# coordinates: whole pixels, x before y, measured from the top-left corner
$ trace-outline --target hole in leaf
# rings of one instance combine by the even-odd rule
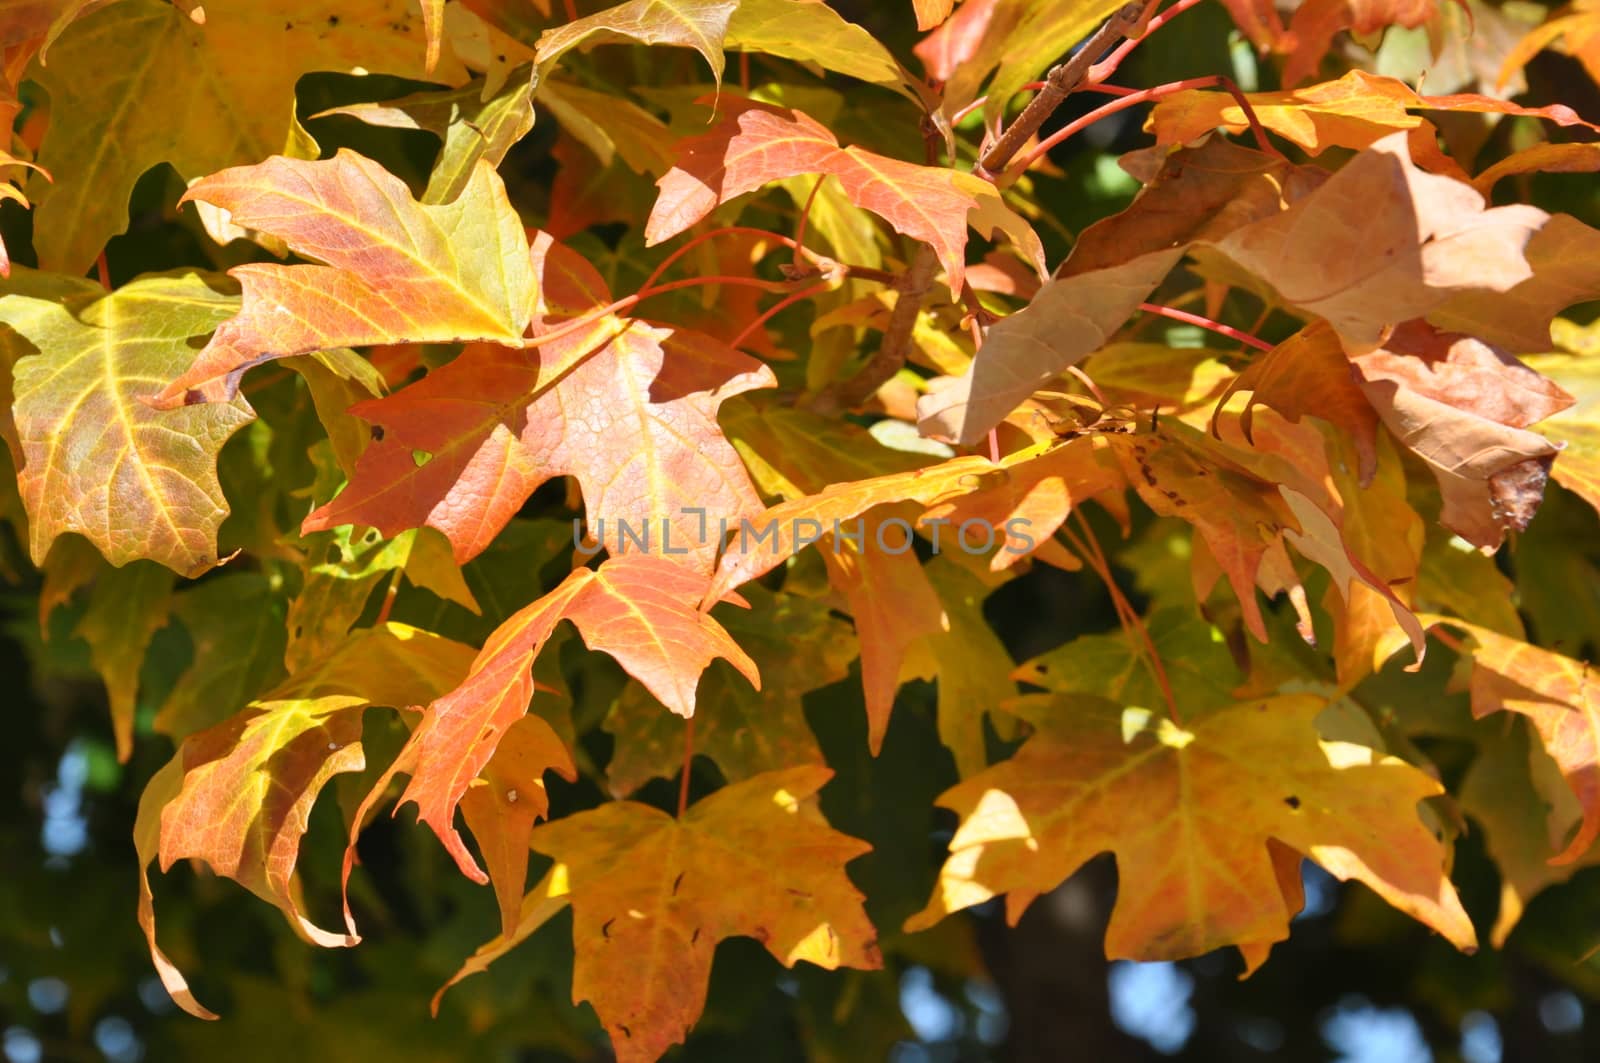
[[[1284,799],[1284,803],[1292,810],[1298,810],[1301,806],[1301,802],[1299,798],[1293,794]]]
[[[421,468],[427,464],[432,458],[432,454],[428,452],[414,449],[412,452],[412,458],[414,463],[417,468]]]

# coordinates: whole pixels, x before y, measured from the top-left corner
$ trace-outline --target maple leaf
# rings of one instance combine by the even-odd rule
[[[726,48],[816,64],[822,68],[896,91],[924,108],[929,106],[927,89],[901,67],[887,47],[863,27],[845,19],[829,5],[811,0],[741,0],[728,24],[725,42]]]
[[[664,558],[633,553],[611,558],[595,570],[578,568],[557,588],[509,618],[490,637],[460,685],[433,700],[399,757],[367,801],[380,797],[391,775],[405,771],[412,776],[398,803],[417,802],[419,821],[429,824],[466,876],[481,883],[487,880],[453,826],[455,807],[493,755],[502,735],[525,714],[535,688],[530,669],[558,623],[571,619],[590,649],[610,654],[672,712],[685,717],[694,715],[696,686],[701,674],[716,657],[727,660],[755,686],[760,686],[756,666],[720,625],[696,608],[705,590],[705,578]]]
[[[216,472],[216,456],[230,436],[255,416],[243,399],[202,408],[160,411],[145,404],[164,381],[190,364],[194,357],[193,340],[211,332],[237,308],[237,298],[225,278],[187,270],[144,276],[110,293],[91,281],[20,270],[6,283],[0,307],[0,359],[10,365],[15,397],[11,410],[19,488],[29,515],[29,548],[36,562],[43,561],[57,535],[73,531],[89,539],[114,566],[144,558],[193,577],[218,563],[217,530],[229,511]]]
[[[549,803],[543,779],[544,771],[553,770],[571,782],[577,780],[577,770],[565,745],[546,719],[528,714],[509,725],[476,783],[469,786],[459,801],[462,812],[483,856],[501,911],[503,934],[512,935],[517,925],[528,864],[529,839],[537,821],[548,816]]]
[[[823,764],[823,756],[801,710],[804,693],[845,678],[857,650],[849,626],[830,612],[825,602],[751,585],[742,592],[751,608],[719,606],[715,618],[749,654],[763,680],[759,691],[739,679],[729,665],[713,663],[697,689],[693,744],[696,753],[712,759],[729,782],[800,764]],[[652,778],[674,776],[683,765],[684,724],[635,682],[627,686],[612,707],[603,727],[618,740],[605,774],[610,792],[617,797],[628,796]]]
[[[1436,0],[1307,0],[1296,8],[1288,29],[1293,43],[1283,74],[1283,84],[1295,85],[1313,74],[1328,51],[1334,36],[1347,29],[1354,35],[1367,36],[1394,24],[1411,30],[1433,19],[1436,13]]]
[[[1583,812],[1580,825],[1560,853],[1549,860],[1555,865],[1569,864],[1583,855],[1600,836],[1600,692],[1591,680],[1591,665],[1454,618],[1429,616],[1425,620],[1467,632],[1472,642],[1469,652],[1472,663],[1470,690],[1473,716],[1480,718],[1503,709],[1527,717],[1539,735],[1545,750],[1555,762]]]
[[[1420,800],[1443,792],[1437,782],[1404,762],[1352,743],[1321,741],[1314,722],[1327,703],[1319,697],[1295,695],[1241,702],[1187,717],[1182,727],[1142,709],[1086,697],[1035,694],[1008,704],[1038,729],[1015,756],[948,790],[938,801],[963,817],[929,906],[906,923],[908,931],[927,928],[948,914],[1005,893],[1008,921],[1014,925],[1028,905],[1102,851],[1116,854],[1120,889],[1105,941],[1109,959],[1175,960],[1238,944],[1253,971],[1273,943],[1284,940],[1300,900],[1281,883],[1268,843],[1276,842],[1317,862],[1339,879],[1362,881],[1394,906],[1432,927],[1464,951],[1474,950],[1477,938],[1445,872],[1447,854],[1416,813]],[[1142,827],[1127,830],[1131,814]]]
[[[995,325],[968,373],[918,403],[923,431],[973,443],[1038,387],[1103,345],[1190,247],[1211,247],[1272,284],[1285,302],[1327,319],[1350,355],[1376,350],[1394,326],[1439,308],[1458,292],[1505,293],[1534,276],[1522,248],[1550,216],[1527,205],[1486,208],[1481,196],[1462,183],[1420,171],[1411,161],[1403,133],[1375,142],[1325,181],[1301,180],[1286,186],[1287,204],[1276,200],[1281,162],[1240,148],[1205,147],[1173,154],[1151,189],[1126,211],[1089,229],[1055,280],[1045,284],[1028,306]],[[1138,243],[1114,253],[1114,238],[1131,234]],[[1310,240],[1326,255],[1309,260],[1299,254]]]
[[[179,741],[191,734],[216,725],[263,690],[275,685],[285,676],[285,611],[269,580],[260,572],[227,571],[175,593],[170,612],[189,634],[194,646],[193,660],[174,685],[154,717],[154,729]]]
[[[139,676],[148,646],[156,631],[167,624],[173,584],[171,572],[152,562],[135,562],[103,572],[93,586],[88,607],[74,632],[89,644],[91,661],[106,683],[118,760],[126,763],[131,754]]]
[[[308,7],[300,0],[206,0],[204,23],[195,22],[167,0],[119,0],[71,24],[50,50],[48,63],[32,73],[50,94],[53,119],[38,159],[58,180],[32,189],[38,212],[36,247],[42,267],[77,275],[89,267],[110,236],[126,228],[128,197],[140,175],[160,162],[169,162],[186,179],[279,153],[316,154],[293,114],[295,80],[308,71],[378,70],[399,76],[422,77],[427,47],[413,0],[354,0],[340,4],[336,13],[321,4]],[[448,57],[434,72],[446,81],[462,80],[460,66]],[[85,77],[84,70],[115,71],[115,77]]]
[[[476,80],[458,89],[417,93],[384,103],[357,103],[320,111],[314,118],[344,115],[378,127],[422,130],[437,136],[442,145],[420,202],[434,205],[452,202],[472,183],[480,157],[497,168],[511,147],[529,133],[534,123],[532,67],[528,66],[514,72],[500,90],[485,97],[486,86]]]
[[[937,681],[937,725],[941,743],[952,752],[959,776],[966,777],[986,768],[988,761],[984,723],[995,707],[1016,694],[1011,655],[984,617],[983,604],[993,589],[993,577],[981,577],[947,553],[924,566],[942,607],[948,629],[931,633],[912,646],[905,672]]]
[[[534,281],[524,229],[491,165],[479,160],[467,188],[451,204],[418,205],[402,182],[376,163],[344,148],[331,160],[308,162],[284,157],[211,175],[192,186],[183,199],[202,199],[230,211],[234,222],[282,238],[293,251],[325,265],[243,265],[229,271],[243,286],[243,306],[237,316],[220,329],[188,370],[166,386],[155,400],[170,407],[188,401],[217,401],[235,393],[244,370],[268,360],[332,348],[386,343],[479,340],[520,341],[533,309]]]
[[[917,19],[917,29],[925,31],[934,29],[950,17],[956,0],[911,0]]]
[[[1570,862],[1552,865],[1551,854],[1560,851],[1583,815],[1575,798],[1560,777],[1557,765],[1530,742],[1526,729],[1519,727],[1481,743],[1458,792],[1463,811],[1483,826],[1486,848],[1501,872],[1499,908],[1490,936],[1491,945],[1500,949],[1520,920],[1529,901],[1547,887],[1570,880],[1579,871],[1600,861],[1600,851],[1592,848]],[[1553,785],[1544,784],[1546,775],[1555,777]]]
[[[723,48],[730,18],[739,6],[739,0],[629,0],[624,3],[545,31],[539,38],[536,51],[539,67],[547,67],[571,49],[606,43],[633,42],[649,45],[662,44],[693,48],[705,59],[719,85],[725,65]]]
[[[1568,409],[1556,412],[1533,429],[1563,447],[1551,470],[1556,480],[1600,511],[1600,360],[1591,355],[1548,354],[1525,359],[1527,366],[1575,397],[1575,404]]]
[[[741,99],[732,104],[714,129],[680,142],[676,165],[657,182],[661,191],[646,226],[646,243],[653,245],[677,235],[708,215],[717,205],[772,182],[801,175],[823,175],[837,178],[851,202],[884,218],[900,233],[932,245],[954,293],[960,291],[964,275],[967,225],[992,238],[1002,231],[1043,270],[1043,247],[1027,222],[1008,207],[990,182],[953,169],[916,165],[841,144],[827,128],[802,112]]]
[[[1444,503],[1439,522],[1477,547],[1497,547],[1508,530],[1524,530],[1537,510],[1551,464],[1559,448],[1527,427],[1571,405],[1572,397],[1504,351],[1472,338],[1439,333],[1423,325],[1398,331],[1388,347],[1353,359],[1363,391],[1395,438],[1425,461],[1438,480]]]
[[[1487,199],[1497,183],[1505,177],[1538,172],[1567,173],[1590,173],[1600,169],[1600,145],[1592,142],[1575,143],[1540,143],[1516,152],[1492,164],[1477,175],[1471,183]]]
[[[1367,483],[1376,472],[1378,417],[1360,387],[1357,376],[1334,331],[1323,322],[1315,322],[1272,349],[1236,377],[1228,391],[1249,390],[1252,394],[1240,417],[1241,426],[1248,438],[1254,408],[1259,404],[1269,407],[1290,421],[1298,421],[1309,414],[1348,431],[1359,455],[1361,479]]]
[[[1428,315],[1428,320],[1442,330],[1464,333],[1516,353],[1542,353],[1551,350],[1551,318],[1568,306],[1600,296],[1600,232],[1566,214],[1555,214],[1530,240],[1524,252],[1533,276],[1491,299],[1464,294],[1452,298]]]
[[[153,909],[144,866],[158,856],[163,873],[181,859],[196,858],[278,907],[301,936],[325,947],[355,944],[354,936],[323,931],[302,914],[295,866],[312,807],[324,786],[337,773],[360,771],[366,763],[360,742],[362,711],[370,705],[406,706],[433,697],[459,680],[472,656],[471,648],[403,625],[391,624],[355,635],[323,660],[260,697],[220,724],[187,737],[171,762],[151,782],[134,828],[141,852],[141,919],[163,979],[181,1007],[203,1018],[216,1018],[194,1003],[178,973],[156,950]],[[159,815],[156,847],[147,845]]]
[[[885,448],[858,426],[829,420],[796,409],[729,404],[724,421],[761,488],[803,511],[808,496],[825,491],[837,476],[884,477],[864,491],[845,484],[840,494],[818,504],[836,506],[841,514],[860,502],[864,511],[879,502],[892,503],[863,518],[860,542],[821,523],[797,536],[798,526],[784,527],[785,514],[769,510],[764,520],[739,527],[731,547],[722,560],[713,579],[720,595],[781,562],[787,553],[769,563],[760,543],[780,536],[788,552],[805,548],[807,538],[819,542],[830,584],[844,597],[860,642],[862,682],[868,719],[868,744],[873,753],[879,751],[908,653],[919,638],[946,630],[943,610],[922,566],[911,551],[911,520],[915,519],[914,507],[895,508],[896,492],[920,490],[897,475],[926,466],[926,457]],[[883,494],[874,502],[873,486]]]
[[[989,24],[1000,0],[966,0],[959,10],[945,20],[916,45],[913,51],[923,63],[929,77],[938,82],[948,81],[958,68],[973,58],[982,44]]]
[[[1088,499],[1123,490],[1128,484],[1108,447],[1088,436],[1033,452],[1019,452],[1016,460],[1008,461],[1001,475],[979,475],[963,484],[969,491],[932,504],[918,522],[924,526],[942,524],[956,528],[956,535],[964,535],[969,521],[981,521],[1005,537],[1003,545],[990,559],[989,569],[1001,572],[1046,546],[1076,508]]]
[[[1542,24],[1529,31],[1503,59],[1498,82],[1503,86],[1537,54],[1559,41],[1563,50],[1581,63],[1592,78],[1600,82],[1600,4],[1592,0],[1578,0],[1556,11]]]
[[[874,930],[861,906],[861,896],[844,873],[844,864],[870,850],[868,844],[829,829],[806,802],[833,774],[822,766],[801,766],[735,783],[704,799],[676,819],[652,807],[632,802],[612,803],[536,827],[530,845],[558,861],[550,875],[565,882],[573,912],[574,1002],[590,1001],[606,1027],[620,1063],[648,1063],[683,1039],[703,1009],[713,953],[718,942],[733,936],[754,937],[786,967],[803,960],[831,970],[842,966],[875,969],[881,965]]]
[[[1544,119],[1564,127],[1598,128],[1563,103],[1534,108],[1472,93],[1424,96],[1397,79],[1352,69],[1336,80],[1289,90],[1243,94],[1262,126],[1285,137],[1315,155],[1333,146],[1361,150],[1400,129],[1409,133],[1408,144],[1418,162],[1435,171],[1459,173],[1459,167],[1437,150],[1437,129],[1412,111],[1436,111],[1526,116]],[[1238,100],[1226,92],[1188,89],[1159,100],[1144,124],[1160,144],[1189,142],[1219,127],[1235,134],[1246,132],[1250,123]]]
[[[767,367],[705,335],[607,314],[574,336],[528,350],[477,344],[421,381],[385,398],[359,403],[351,411],[376,426],[381,437],[363,455],[345,492],[307,517],[302,529],[309,532],[348,523],[373,524],[388,537],[405,528],[432,526],[449,536],[459,563],[481,552],[535,489],[554,475],[574,474],[585,492],[589,525],[615,549],[627,528],[646,537],[640,548],[687,556],[709,568],[721,541],[706,530],[739,520],[760,507],[743,468],[717,426],[717,407],[729,396],[776,382]],[[601,277],[584,259],[541,234],[532,261],[548,321],[568,321],[611,300]],[[420,467],[413,455],[418,450],[429,456]]]

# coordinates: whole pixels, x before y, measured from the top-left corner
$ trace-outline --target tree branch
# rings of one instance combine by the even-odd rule
[[[983,157],[978,168],[980,173],[994,174],[1003,171],[1013,156],[1072,92],[1082,83],[1097,58],[1114,42],[1124,39],[1128,31],[1139,23],[1146,5],[1142,0],[1133,0],[1115,12],[1083,46],[1065,62],[1052,69],[1041,89]]]
[[[859,405],[869,398],[904,366],[911,348],[914,326],[937,270],[938,258],[931,245],[920,244],[914,259],[897,286],[899,295],[885,328],[882,345],[867,364],[847,380],[831,386],[818,394],[811,406],[819,412],[830,414]]]

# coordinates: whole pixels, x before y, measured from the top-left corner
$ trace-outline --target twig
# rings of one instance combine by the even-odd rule
[[[1118,10],[1065,62],[1052,69],[1043,88],[982,158],[978,172],[992,174],[1002,171],[1025,142],[1037,132],[1048,118],[1084,80],[1094,62],[1113,42],[1124,39],[1128,31],[1138,24],[1145,7],[1143,2],[1134,0]]]
[[[1101,82],[1112,75],[1128,55],[1154,32],[1177,16],[1197,5],[1202,0],[1179,0],[1172,7],[1154,16],[1145,27],[1144,31],[1137,40],[1126,41],[1120,45],[1103,61],[1091,67],[1087,75],[1089,82]]]
[[[900,293],[884,331],[882,344],[871,360],[849,379],[826,389],[813,400],[812,408],[820,413],[833,413],[859,405],[869,398],[904,366],[911,348],[914,326],[938,267],[938,256],[930,245],[920,244],[912,263],[897,285]]]
[[[729,342],[728,346],[738,349],[744,340],[777,314],[790,306],[827,290],[832,284],[828,281],[822,281],[807,288],[794,292],[769,308],[751,322]]]
[[[689,802],[691,769],[694,750],[694,718],[691,714],[686,720],[684,754],[677,814],[680,819],[685,815]]]

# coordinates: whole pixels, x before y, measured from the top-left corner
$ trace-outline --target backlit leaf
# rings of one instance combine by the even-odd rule
[[[1015,923],[1027,906],[1101,852],[1116,853],[1120,890],[1106,938],[1107,957],[1147,961],[1180,959],[1234,944],[1245,950],[1251,970],[1265,958],[1264,948],[1288,936],[1288,923],[1300,904],[1280,886],[1267,843],[1274,840],[1315,861],[1339,879],[1362,881],[1391,904],[1437,930],[1464,951],[1476,947],[1474,931],[1445,873],[1447,853],[1417,815],[1418,802],[1441,791],[1437,783],[1406,763],[1351,743],[1322,741],[1313,722],[1327,705],[1318,697],[1299,695],[1236,703],[1186,717],[1182,727],[1145,709],[1081,697],[1036,695],[1012,703],[1039,730],[1014,757],[956,786],[939,800],[963,817],[928,908],[908,921],[908,930],[928,927],[946,915],[1005,893],[1008,922]]]
[[[126,228],[129,195],[140,175],[160,162],[169,162],[186,179],[281,153],[316,154],[294,117],[294,85],[302,73],[318,70],[377,70],[401,76],[422,77],[426,50],[419,12],[412,0],[347,0],[335,6],[316,0],[206,0],[204,22],[196,22],[168,0],[119,0],[71,24],[49,50],[47,65],[36,67],[35,75],[50,94],[53,119],[38,160],[56,179],[30,189],[38,205],[38,250],[42,267],[81,275],[111,236]],[[447,80],[460,80],[460,67],[448,56],[434,73]]]
[[[417,802],[419,819],[433,829],[464,873],[477,882],[488,880],[453,827],[456,805],[493,755],[504,733],[524,715],[534,694],[533,664],[558,623],[570,619],[591,649],[610,654],[672,712],[685,717],[693,715],[700,673],[717,657],[731,662],[754,686],[760,682],[756,666],[720,625],[696,608],[705,588],[705,579],[665,558],[633,553],[611,558],[597,570],[578,568],[556,589],[514,615],[492,634],[460,685],[434,700],[391,771],[412,774],[399,803]]]
[[[89,539],[115,565],[148,558],[190,577],[218,564],[216,532],[229,511],[216,471],[216,456],[230,436],[255,416],[245,400],[163,412],[148,405],[166,380],[191,366],[197,339],[211,332],[237,309],[237,299],[225,278],[188,271],[145,276],[109,294],[93,282],[18,270],[0,298],[0,357],[12,365],[19,487],[29,514],[30,551],[41,563],[58,534],[75,531]]]
[[[869,845],[829,829],[806,801],[833,775],[826,767],[804,766],[758,776],[722,789],[677,818],[633,801],[607,804],[536,828],[531,845],[556,859],[570,895],[577,959],[573,979],[573,999],[592,1002],[611,1038],[619,1063],[648,1063],[683,1038],[702,1012],[713,953],[718,942],[733,936],[754,937],[786,967],[803,960],[831,970],[843,966],[873,969],[881,964],[873,931],[843,865],[869,850]]]
[[[520,341],[533,309],[534,283],[523,227],[491,165],[480,159],[462,195],[446,205],[416,203],[402,182],[370,160],[343,149],[331,160],[308,162],[283,157],[214,174],[191,187],[184,199],[201,199],[229,210],[234,222],[281,238],[297,253],[324,265],[244,265],[230,271],[244,287],[240,314],[223,326],[188,370],[163,389],[157,400],[172,405],[201,399],[215,401],[235,393],[244,370],[268,360],[330,348],[390,343],[465,340]]]
[[[717,409],[725,398],[774,381],[764,365],[704,335],[607,314],[579,333],[533,350],[477,344],[408,389],[352,407],[381,437],[364,454],[346,491],[306,518],[305,532],[351,523],[371,524],[390,537],[407,528],[432,526],[449,536],[459,563],[481,552],[535,489],[554,475],[575,475],[585,494],[590,531],[614,551],[621,545],[689,557],[708,568],[720,543],[720,527],[754,512],[759,505],[744,470],[717,425]],[[611,301],[599,275],[582,258],[541,234],[534,259],[552,325]]]
[[[661,243],[701,220],[718,205],[774,181],[801,175],[826,175],[837,179],[853,203],[886,219],[899,233],[933,245],[953,291],[959,292],[964,275],[968,225],[992,239],[1003,232],[1025,254],[1042,265],[1043,249],[1027,222],[1005,205],[992,184],[958,170],[906,163],[855,147],[843,147],[828,129],[804,113],[750,101],[731,103],[716,128],[680,143],[676,166],[659,180],[660,193],[645,230],[649,244]]]
[[[400,625],[370,629],[351,639],[324,660],[259,697],[221,723],[187,738],[170,764],[150,783],[160,807],[142,801],[135,837],[148,838],[151,816],[160,815],[158,856],[163,872],[181,859],[196,858],[282,909],[295,931],[314,943],[333,946],[355,944],[354,936],[322,930],[303,914],[295,866],[311,809],[324,786],[337,773],[360,771],[366,763],[360,742],[362,710],[369,705],[406,706],[438,694],[458,679],[471,657],[471,648]],[[155,947],[153,913],[146,928],[164,980],[185,1009],[202,1017],[215,1018],[181,992],[182,976],[166,970]],[[148,885],[142,882],[142,907],[147,903]]]

